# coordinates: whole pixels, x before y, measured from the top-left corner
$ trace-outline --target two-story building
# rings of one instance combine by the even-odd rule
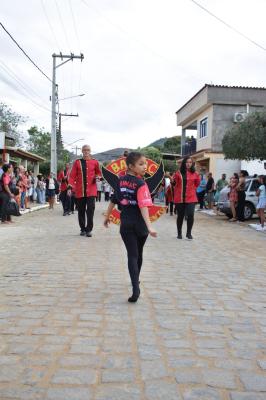
[[[222,140],[226,131],[235,123],[243,121],[247,115],[255,111],[259,111],[266,107],[266,88],[225,86],[206,84],[197,93],[176,112],[177,125],[182,127],[182,139],[181,144],[182,152],[182,156],[191,154],[200,170],[207,172],[212,172],[215,179],[218,179],[222,173],[232,174],[234,172],[238,172],[241,168],[241,160],[225,160],[222,150]],[[195,131],[193,140],[188,143],[186,139],[187,129],[191,137],[191,130]]]

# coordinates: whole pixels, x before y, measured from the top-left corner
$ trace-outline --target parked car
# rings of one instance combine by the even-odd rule
[[[260,185],[257,178],[247,177],[246,180],[245,190],[246,194],[245,207],[244,212],[244,216],[245,220],[250,220],[255,212],[256,214],[256,207],[258,202],[258,198],[256,195],[256,191]],[[230,218],[232,217],[230,206],[229,198],[228,197],[230,189],[229,187],[225,187],[220,193],[218,205],[219,211],[225,214]]]

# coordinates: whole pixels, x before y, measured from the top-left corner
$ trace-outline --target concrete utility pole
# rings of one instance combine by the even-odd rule
[[[75,153],[77,159],[77,157],[78,150],[81,150],[81,147],[80,149],[77,145],[74,147],[71,148],[75,150]]]
[[[69,55],[64,55],[61,53],[58,55],[54,53],[52,56],[53,58],[53,65],[52,94],[51,99],[52,103],[51,122],[51,164],[50,169],[53,174],[57,175],[57,160],[56,137],[56,123],[57,117],[56,106],[58,98],[57,88],[56,81],[56,69],[63,65],[69,61],[73,61],[73,59],[80,59],[81,61],[85,58],[83,54],[76,56],[72,53]],[[62,62],[56,66],[56,58],[61,58]],[[67,59],[64,61],[62,60]]]
[[[75,117],[79,117],[79,116],[78,112],[77,114],[74,114],[70,113],[72,114],[64,113],[59,113],[59,133],[61,137],[61,120],[62,116]]]

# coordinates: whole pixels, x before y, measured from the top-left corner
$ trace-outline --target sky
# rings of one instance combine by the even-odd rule
[[[190,0],[2,0],[0,20],[20,45],[48,77],[52,77],[52,54],[84,53],[84,61],[73,60],[58,68],[56,80],[58,85],[59,109],[61,113],[78,113],[79,117],[62,118],[62,135],[66,148],[70,150],[76,145],[90,144],[94,153],[118,147],[136,148],[146,146],[155,140],[180,134],[180,127],[176,126],[175,112],[197,92],[206,83],[230,85],[265,87],[265,75],[266,52],[212,17]],[[28,118],[20,129],[26,139],[27,131],[33,124],[50,132],[51,126],[51,82],[34,67],[0,27],[0,101],[9,105],[12,110]],[[266,49],[265,21],[266,0],[197,0],[201,5]]]

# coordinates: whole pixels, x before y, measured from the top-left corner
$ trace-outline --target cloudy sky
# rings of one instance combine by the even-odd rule
[[[1,0],[1,22],[42,70],[50,77],[52,73],[52,53],[84,53],[84,61],[75,60],[57,69],[57,82],[59,86],[59,100],[84,93],[85,96],[59,101],[61,113],[79,113],[79,118],[66,118],[62,120],[63,139],[67,144],[83,138],[78,144],[89,143],[94,153],[116,147],[135,147],[144,146],[161,137],[168,137],[181,133],[175,122],[175,112],[206,83],[249,86],[265,86],[266,51],[261,49],[228,28],[199,8],[190,0]],[[0,101],[9,104],[15,111],[29,118],[22,128],[24,132],[34,124],[49,131],[51,126],[50,107],[51,83],[31,64],[0,27],[1,54],[0,59]],[[266,49],[265,21],[266,0],[196,0],[203,6]]]

